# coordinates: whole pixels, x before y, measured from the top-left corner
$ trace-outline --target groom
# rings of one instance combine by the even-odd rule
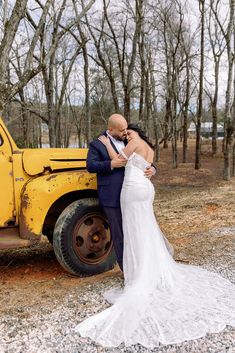
[[[111,160],[105,146],[97,138],[90,143],[87,159],[87,169],[90,173],[97,173],[98,194],[100,205],[102,206],[110,225],[111,235],[118,264],[121,270],[123,270],[123,241],[122,218],[120,204],[120,195],[124,177],[124,168],[127,161],[122,159],[116,158]],[[112,114],[108,120],[108,127],[107,131],[101,134],[109,138],[113,147],[118,154],[124,148],[127,143],[126,136],[127,138],[127,127],[128,127],[126,119],[121,114]],[[156,172],[156,168],[153,166],[148,169],[145,172],[146,177],[151,178]]]

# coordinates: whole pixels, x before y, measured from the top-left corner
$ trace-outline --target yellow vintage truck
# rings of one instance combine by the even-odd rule
[[[86,165],[87,149],[69,148],[19,149],[15,143],[1,118],[0,119],[0,168],[1,172],[0,183],[0,249],[7,249],[28,246],[38,243],[43,239],[42,235],[46,236],[53,245],[55,254],[60,264],[69,272],[76,275],[93,275],[113,268],[116,261],[108,223],[98,203],[96,175],[87,172]]]

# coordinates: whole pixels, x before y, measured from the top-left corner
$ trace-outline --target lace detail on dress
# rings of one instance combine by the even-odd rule
[[[151,166],[151,163],[150,163],[142,156],[141,155],[134,152],[128,157],[127,156],[124,152],[125,151],[121,150],[120,153],[125,159],[132,162],[127,163],[127,166],[133,165],[138,167],[139,168],[143,170],[144,169],[147,167]]]
[[[124,256],[123,261],[125,285],[123,289],[115,289],[104,293],[106,299],[113,305],[98,314],[92,316],[78,325],[76,329],[82,336],[89,337],[104,346],[118,347],[123,341],[126,347],[138,343],[148,348],[158,347],[159,343],[168,344],[178,343],[204,336],[208,333],[219,332],[227,325],[235,326],[235,286],[230,282],[216,273],[208,271],[200,267],[176,263],[171,255],[165,239],[157,223],[154,213],[152,204],[154,197],[154,189],[152,183],[144,175],[143,171],[147,162],[139,155],[133,154],[129,157],[125,170],[125,175],[121,195],[121,205],[123,221],[124,243]]]
[[[138,168],[142,170],[144,170],[148,167],[151,166],[151,163],[147,162],[144,157],[134,152],[132,152],[134,153],[130,156],[127,164],[126,167],[130,167],[133,166]]]

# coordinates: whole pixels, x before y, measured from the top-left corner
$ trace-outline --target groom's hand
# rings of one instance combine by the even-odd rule
[[[151,166],[146,168],[144,173],[147,178],[151,179],[152,176],[156,174],[156,169],[153,167]]]
[[[117,158],[112,159],[111,162],[111,167],[112,169],[116,168],[120,168],[125,166],[127,162],[127,160],[123,159],[121,159],[117,157]]]

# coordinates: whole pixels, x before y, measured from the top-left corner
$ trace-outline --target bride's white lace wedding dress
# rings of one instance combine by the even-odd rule
[[[133,153],[129,158],[125,170],[125,176],[121,194],[121,205],[123,220],[124,244],[124,274],[125,284],[124,289],[115,289],[105,293],[106,299],[113,305],[101,312],[88,318],[77,326],[76,330],[82,337],[89,337],[104,346],[119,346],[123,341],[126,346],[139,343],[144,346],[150,348],[158,346],[160,341],[163,344],[171,344],[199,338],[209,333],[220,332],[227,325],[235,326],[235,285],[214,272],[210,272],[200,267],[176,263],[173,259],[166,242],[156,221],[152,204],[154,197],[154,187],[150,180],[145,177],[143,171],[150,164],[139,154]]]

